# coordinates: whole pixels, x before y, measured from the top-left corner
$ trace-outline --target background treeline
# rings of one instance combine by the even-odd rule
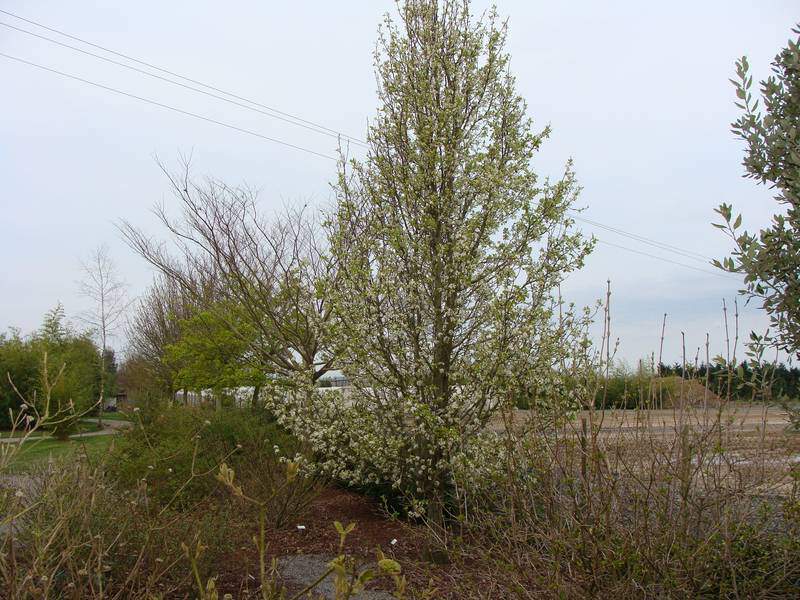
[[[763,396],[754,392],[757,388],[760,391],[769,390],[771,399],[779,400],[783,398],[794,399],[800,398],[800,368],[782,363],[774,364],[755,364],[743,361],[734,368],[721,364],[683,365],[677,362],[671,365],[659,364],[659,372],[663,377],[678,376],[703,382],[707,380],[709,389],[719,396],[736,400],[753,400]]]
[[[672,364],[661,363],[655,369],[650,365],[641,365],[635,370],[623,364],[617,365],[606,374],[598,374],[595,395],[595,408],[618,409],[657,408],[672,408],[674,399],[681,397],[693,401],[702,402],[704,398],[713,402],[720,400],[783,402],[800,399],[800,368],[782,363],[757,365],[744,361],[735,366],[722,363],[684,365],[679,362]],[[707,397],[703,390],[707,388],[712,395]],[[682,380],[686,385],[686,389],[680,390]]]
[[[66,406],[71,400],[77,413],[81,413],[93,407],[98,402],[101,379],[101,351],[89,333],[75,330],[66,321],[63,307],[59,305],[45,315],[41,328],[26,337],[17,329],[0,334],[0,371],[3,375],[0,381],[0,428],[7,429],[11,426],[10,410],[16,414],[22,403],[20,394],[26,398],[40,397],[45,357],[50,379],[55,379],[60,369],[64,367],[63,373],[51,391],[53,404]],[[114,396],[116,385],[116,360],[112,350],[107,350],[105,362],[106,368],[106,397]]]
[[[121,362],[117,376],[117,388],[124,391],[129,402],[143,408],[149,407],[166,399],[177,399],[185,403],[191,398],[201,398],[219,406],[232,404],[236,399],[253,404],[267,378],[265,366],[260,364],[249,347],[256,334],[241,315],[242,305],[212,297],[191,298],[181,290],[176,282],[165,277],[158,277],[133,308],[127,330],[128,350],[125,360]],[[247,398],[235,396],[240,388],[253,388]]]

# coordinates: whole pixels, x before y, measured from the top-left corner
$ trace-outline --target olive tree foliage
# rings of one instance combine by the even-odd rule
[[[754,234],[742,229],[742,215],[734,216],[731,205],[723,204],[715,211],[724,218],[724,223],[714,225],[726,231],[735,243],[732,255],[714,263],[719,267],[731,272],[743,274],[745,287],[741,292],[760,301],[769,314],[775,334],[771,340],[761,340],[756,337],[756,342],[772,342],[781,349],[800,358],[800,37],[779,52],[772,64],[773,75],[760,83],[763,114],[751,91],[753,80],[746,56],[737,62],[737,79],[733,81],[742,115],[732,125],[734,134],[746,143],[746,152],[744,160],[745,176],[771,187],[776,192],[775,199],[782,207],[782,211],[774,215],[770,226]],[[800,27],[793,32],[800,36]]]
[[[387,484],[434,507],[447,495],[453,461],[485,430],[488,419],[520,388],[537,381],[542,388],[553,383],[557,364],[566,359],[569,316],[559,323],[557,289],[566,274],[580,266],[591,246],[572,227],[567,212],[579,192],[570,165],[558,182],[541,181],[530,164],[550,129],[534,132],[524,101],[517,93],[505,49],[506,27],[493,12],[473,20],[467,0],[409,0],[399,6],[399,22],[387,17],[380,31],[376,63],[380,107],[368,133],[369,151],[364,161],[341,159],[337,185],[337,207],[329,222],[330,253],[338,268],[337,282],[330,291],[335,317],[332,328],[337,360],[354,387],[352,396],[337,404],[334,394],[322,395],[310,412],[298,407],[286,419],[295,431],[306,430],[338,475],[357,483]]]
[[[324,260],[316,220],[306,209],[289,207],[277,217],[267,220],[258,212],[256,192],[245,187],[232,187],[212,179],[192,180],[188,162],[184,162],[182,170],[175,175],[164,169],[181,210],[180,218],[171,218],[164,206],[156,207],[155,213],[167,232],[172,248],[153,241],[150,236],[128,223],[123,223],[121,229],[129,245],[176,285],[190,301],[203,306],[247,348],[247,354],[277,383],[310,385],[331,368],[332,356],[324,341],[324,330],[332,311],[323,291],[336,274],[330,262]]]

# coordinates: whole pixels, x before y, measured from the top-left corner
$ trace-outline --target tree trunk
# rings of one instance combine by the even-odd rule
[[[104,408],[105,386],[105,380],[106,376],[105,369],[105,341],[101,351],[100,372],[99,412],[98,424],[101,431],[103,428],[103,420],[102,420]]]

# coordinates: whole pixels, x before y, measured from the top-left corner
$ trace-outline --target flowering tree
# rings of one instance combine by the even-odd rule
[[[558,182],[540,181],[529,164],[549,130],[534,133],[523,99],[516,94],[505,49],[506,29],[494,13],[473,22],[467,1],[407,0],[400,8],[400,23],[387,19],[381,30],[376,60],[381,106],[369,133],[370,152],[364,161],[341,161],[337,187],[338,205],[329,225],[332,258],[338,269],[337,283],[330,291],[334,309],[334,336],[337,360],[354,386],[353,396],[329,409],[315,407],[315,418],[304,424],[339,474],[356,482],[388,483],[427,505],[429,513],[446,498],[455,454],[465,452],[493,414],[518,389],[551,374],[563,351],[553,293],[567,272],[579,267],[590,246],[572,228],[566,212],[579,192],[569,164]]]

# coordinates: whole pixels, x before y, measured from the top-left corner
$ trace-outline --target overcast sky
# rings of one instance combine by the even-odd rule
[[[536,126],[552,125],[552,134],[534,164],[540,175],[558,177],[570,156],[582,186],[583,217],[702,255],[722,256],[730,245],[712,225],[714,207],[724,200],[744,210],[748,228],[763,226],[776,206],[768,191],[741,177],[742,148],[729,131],[736,114],[731,83],[736,58],[747,53],[758,79],[768,74],[770,60],[789,37],[800,12],[797,1],[557,2],[498,0],[499,13],[509,18],[511,66]],[[60,301],[72,317],[86,306],[76,291],[81,259],[100,243],[108,243],[133,296],[144,292],[153,272],[123,244],[113,225],[124,218],[161,236],[149,211],[156,202],[172,202],[154,156],[173,164],[179,154],[192,152],[195,173],[259,188],[262,210],[271,211],[289,201],[328,202],[336,165],[330,160],[138,101],[0,57],[0,231],[0,330],[14,325],[27,332],[37,328],[44,312]],[[5,0],[1,9],[360,138],[376,107],[372,56],[378,22],[394,3],[374,0],[271,2],[57,2]],[[710,333],[712,355],[723,349],[722,301],[735,299],[738,281],[690,258],[679,256],[584,223],[579,225],[602,240],[582,272],[569,279],[568,297],[584,305],[603,295],[607,279],[613,283],[613,334],[620,337],[620,354],[631,363],[658,349],[662,315],[668,313],[665,358],[679,359],[683,330],[691,357]],[[335,140],[153,79],[0,26],[0,52],[328,155],[335,151]],[[766,327],[766,318],[755,307],[742,308],[741,331]],[[1,13],[0,21],[74,45],[80,44]],[[700,272],[618,248],[610,243],[698,267]],[[489,3],[474,2],[476,13]]]

